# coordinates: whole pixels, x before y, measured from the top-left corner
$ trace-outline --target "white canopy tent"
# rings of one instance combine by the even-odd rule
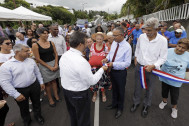
[[[14,11],[0,6],[0,21],[13,21],[22,20],[21,16],[19,16],[21,15],[14,12]]]
[[[51,22],[52,18],[51,17],[40,14],[32,11],[22,6],[19,7],[13,10],[15,13],[20,14],[20,16],[21,16],[23,20],[31,21],[38,20],[42,21],[46,21],[50,20]]]

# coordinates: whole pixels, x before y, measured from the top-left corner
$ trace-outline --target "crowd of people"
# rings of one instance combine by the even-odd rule
[[[106,109],[116,109],[115,118],[117,119],[122,115],[124,107],[126,80],[127,76],[127,72],[132,62],[135,66],[135,85],[133,99],[133,104],[130,109],[131,112],[135,112],[141,102],[141,95],[142,91],[141,82],[141,67],[145,67],[145,77],[147,85],[143,102],[143,108],[140,115],[145,118],[148,114],[152,99],[154,83],[159,78],[151,72],[154,68],[181,78],[185,78],[185,73],[189,67],[189,39],[187,39],[187,34],[184,28],[179,21],[174,21],[172,26],[169,29],[166,22],[160,22],[155,18],[150,18],[145,23],[142,19],[140,23],[136,22],[131,23],[126,20],[114,23],[108,23],[106,32],[100,24],[96,26],[94,35],[86,22],[83,28],[65,24],[63,28],[56,23],[46,27],[42,24],[38,24],[38,28],[34,22],[27,30],[22,22],[16,33],[10,25],[7,25],[6,30],[7,37],[1,31],[0,44],[0,125],[4,125],[5,119],[9,109],[8,105],[4,99],[8,95],[14,98],[20,109],[21,116],[25,126],[29,126],[31,122],[31,118],[29,108],[29,102],[32,103],[34,115],[35,119],[42,125],[46,122],[41,114],[41,108],[40,95],[42,90],[47,97],[50,107],[54,107],[63,100],[58,96],[61,89],[63,91],[65,100],[70,117],[72,126],[90,126],[90,101],[95,102],[97,98],[97,92],[99,89],[102,93],[102,102],[107,102],[106,90],[112,90],[112,104],[107,106]],[[177,118],[177,107],[179,96],[179,90],[183,83],[160,77],[162,84],[162,101],[160,101],[159,108],[162,109],[167,105],[169,91],[170,92],[172,108],[171,117]],[[89,88],[93,93],[92,99],[89,99],[88,90]],[[10,126],[15,125],[12,122]]]

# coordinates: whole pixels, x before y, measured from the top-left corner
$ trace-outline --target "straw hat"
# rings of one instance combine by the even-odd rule
[[[108,39],[107,38],[106,34],[105,34],[101,32],[96,32],[98,33],[92,34],[91,38],[94,40],[96,40],[96,36],[99,35],[103,36],[104,40]]]

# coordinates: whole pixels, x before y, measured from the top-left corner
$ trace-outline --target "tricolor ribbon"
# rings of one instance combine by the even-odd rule
[[[176,81],[176,82],[189,83],[189,80],[188,80],[181,78],[175,76],[170,74],[163,71],[157,70],[158,69],[154,69],[153,68],[152,73],[160,77],[165,78],[169,80]],[[147,89],[147,86],[145,74],[145,67],[140,67],[140,80],[142,88]]]

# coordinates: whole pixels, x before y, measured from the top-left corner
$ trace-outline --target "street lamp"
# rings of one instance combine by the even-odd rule
[[[84,6],[88,3],[82,3],[83,9],[84,12]]]

